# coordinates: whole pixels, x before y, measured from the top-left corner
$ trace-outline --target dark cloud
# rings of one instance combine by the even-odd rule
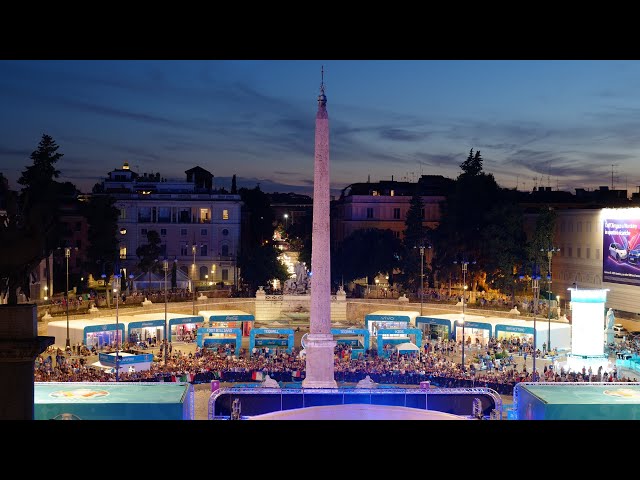
[[[32,151],[2,146],[0,146],[0,155],[7,156],[17,156],[29,158],[30,154],[31,156]]]
[[[397,128],[384,128],[379,131],[380,138],[387,140],[412,142],[421,140],[425,139],[428,135],[423,133],[415,132],[403,129]]]

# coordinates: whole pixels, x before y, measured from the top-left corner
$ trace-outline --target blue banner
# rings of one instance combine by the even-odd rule
[[[118,366],[127,365],[138,363],[149,363],[153,362],[153,354],[142,354],[138,355],[128,355],[126,356],[118,355]],[[99,353],[98,358],[99,362],[103,365],[110,366],[115,366],[116,362],[116,358],[115,353],[113,355],[104,353]]]
[[[218,343],[228,343],[235,342],[236,346],[235,347],[236,354],[239,354],[242,343],[242,332],[240,328],[220,327],[201,327],[197,328],[196,341],[197,346],[202,347],[211,342]],[[213,335],[217,335],[215,339],[205,335]]]
[[[287,353],[291,353],[294,346],[294,330],[290,328],[284,328],[280,329],[274,328],[255,328],[250,331],[249,349],[251,352],[256,345],[256,335],[264,335],[271,336],[270,338],[273,340],[286,340]],[[277,337],[274,337],[274,335],[281,336],[281,335],[286,337],[285,339],[281,339]],[[264,337],[261,341],[265,341]]]
[[[334,337],[338,336],[352,336],[363,337],[363,341],[362,344],[365,349],[370,349],[370,332],[366,329],[331,329],[331,333]]]

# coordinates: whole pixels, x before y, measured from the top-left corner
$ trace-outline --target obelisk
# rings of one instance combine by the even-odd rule
[[[303,388],[338,388],[334,376],[334,349],[336,345],[330,330],[331,325],[330,318],[331,297],[330,282],[330,181],[329,158],[329,125],[322,68],[321,73],[322,78],[318,98],[318,108],[316,116],[314,172],[313,213],[312,235],[310,332],[305,343],[306,365],[306,376],[302,383]]]

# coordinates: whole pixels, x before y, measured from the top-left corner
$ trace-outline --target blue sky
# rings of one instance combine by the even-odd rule
[[[485,172],[494,174],[500,186],[530,191],[536,184],[573,192],[578,188],[594,189],[603,184],[612,187],[637,191],[640,180],[640,61],[488,60],[327,60],[237,61],[136,60],[4,61],[0,62],[0,168],[15,189],[20,172],[31,163],[29,157],[45,132],[56,140],[64,156],[57,164],[62,180],[71,181],[85,192],[126,160],[137,173],[156,172],[169,179],[185,179],[184,171],[198,165],[213,173],[215,186],[230,188],[230,177],[237,174],[238,186],[254,187],[258,182],[263,191],[312,194],[314,126],[321,65],[324,69],[330,128],[331,185],[335,193],[351,183],[394,179],[414,181],[423,173],[456,178],[471,148],[482,151]]]

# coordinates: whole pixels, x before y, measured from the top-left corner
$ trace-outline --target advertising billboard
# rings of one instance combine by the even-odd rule
[[[610,210],[603,220],[603,281],[607,282],[632,285],[640,285],[640,214],[636,214],[634,218],[626,218],[622,210]]]

